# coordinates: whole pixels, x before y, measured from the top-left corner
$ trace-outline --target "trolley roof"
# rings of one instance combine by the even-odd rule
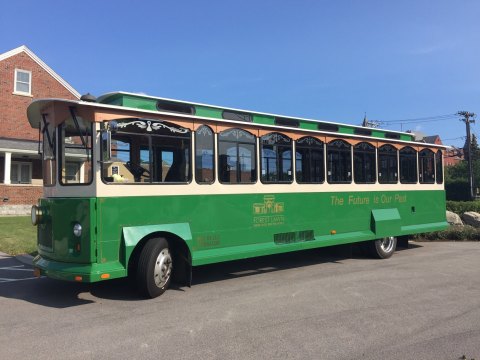
[[[225,113],[233,113],[250,118],[249,122],[265,125],[273,125],[310,130],[317,130],[348,135],[361,135],[381,138],[394,139],[408,141],[414,141],[414,135],[410,133],[373,128],[368,128],[354,125],[299,117],[288,116],[220,106],[152,96],[143,94],[124,92],[115,92],[107,93],[98,97],[97,102],[101,103],[134,108],[164,112],[181,113],[220,120],[225,119]]]
[[[110,111],[126,110],[139,112],[147,115],[167,115],[185,118],[193,118],[239,124],[240,123],[269,127],[273,127],[294,130],[319,132],[335,136],[335,134],[351,137],[372,138],[379,140],[420,144],[424,144],[414,140],[414,135],[410,133],[357,126],[348,124],[272,114],[218,106],[139,94],[124,92],[113,92],[102,95],[94,102],[50,98],[34,100],[29,106],[27,111],[30,124],[34,128],[38,128],[42,120],[42,114],[47,107],[61,104],[65,107],[80,105],[85,108]],[[237,114],[244,116],[237,119],[226,118],[225,113]],[[429,147],[446,148],[447,146],[442,145],[428,144]]]

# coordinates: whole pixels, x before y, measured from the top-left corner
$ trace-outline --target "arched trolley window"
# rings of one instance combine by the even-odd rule
[[[419,152],[419,183],[426,183],[431,184],[435,183],[435,159],[434,152],[429,149],[424,149]]]
[[[412,183],[417,183],[417,153],[412,147],[408,146],[401,149],[399,153],[400,161],[400,182],[405,184]]]
[[[334,140],[327,144],[327,179],[329,183],[351,183],[352,176],[351,175],[352,171],[351,164],[351,145],[345,141],[341,140]]]
[[[218,136],[218,174],[220,183],[255,183],[257,179],[256,176],[256,137],[252,134],[246,131],[235,128],[221,131]]]
[[[438,150],[435,155],[436,169],[436,180],[437,184],[442,184],[443,182],[443,155],[441,150]]]
[[[325,178],[324,173],[324,143],[321,141],[315,138],[307,136],[308,137],[303,137],[296,141],[296,145],[295,149],[296,179],[297,183],[323,183]]]
[[[355,183],[375,183],[376,179],[376,169],[375,150],[374,146],[366,142],[361,142],[354,146],[354,179]]]
[[[378,179],[379,183],[386,184],[398,183],[398,163],[397,150],[394,146],[388,145],[384,145],[378,148]]]
[[[210,184],[214,182],[215,176],[215,166],[214,143],[214,131],[208,126],[202,124],[195,132],[195,179],[198,184]]]
[[[292,140],[288,137],[280,133],[270,133],[261,137],[261,181],[264,183],[289,183],[293,181],[292,164]]]

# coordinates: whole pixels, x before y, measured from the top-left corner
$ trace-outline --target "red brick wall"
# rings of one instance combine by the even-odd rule
[[[11,205],[21,205],[36,204],[38,199],[42,197],[43,193],[43,186],[21,185],[8,185],[0,184],[0,206]]]
[[[56,97],[57,98],[76,99],[75,96],[49,74],[29,56],[26,53],[22,52],[0,62],[0,137],[9,138],[31,140],[38,140],[38,130],[32,129],[27,119],[26,110],[28,106],[34,98]],[[32,75],[31,84],[31,89],[32,97],[17,95],[12,94],[14,90],[15,69],[31,71]]]

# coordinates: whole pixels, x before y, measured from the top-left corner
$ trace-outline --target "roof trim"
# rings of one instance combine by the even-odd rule
[[[299,120],[317,123],[324,123],[365,129],[365,127],[358,125],[314,119],[310,118],[298,117],[273,113],[269,113],[235,108],[221,106],[209,104],[174,99],[154,96],[142,93],[136,93],[121,91],[115,91],[103,94],[97,97],[97,103],[102,103],[102,101],[109,97],[117,95],[123,95],[132,96],[151,99],[154,100],[162,100],[191,105],[195,105],[215,108],[218,109],[241,112],[251,114],[263,115],[275,117],[281,117],[294,120]],[[378,129],[373,129],[387,132],[401,134],[410,136],[414,135],[412,133],[400,131],[384,129],[380,128]],[[127,108],[126,106],[121,108]]]
[[[308,134],[311,133],[321,134],[327,136],[363,139],[367,141],[378,141],[384,143],[396,143],[409,144],[413,146],[425,146],[437,148],[446,148],[449,146],[433,144],[427,144],[420,142],[396,139],[382,138],[352,134],[348,134],[310,129],[293,128],[281,126],[255,123],[247,123],[239,121],[221,119],[217,119],[189,114],[185,114],[155,111],[107,104],[94,102],[90,102],[51,98],[34,99],[27,109],[27,115],[29,122],[32,127],[37,129],[40,125],[39,121],[41,112],[44,107],[54,103],[72,104],[89,107],[93,107],[101,109],[107,109],[118,110],[128,112],[135,112],[145,114],[149,114],[157,116],[165,115],[189,119],[197,119],[212,122],[219,122],[229,124],[245,126],[246,125],[261,128],[283,129],[289,131],[295,131]]]
[[[24,45],[21,46],[6,52],[0,55],[0,62],[8,58],[24,52],[29,56],[50,75],[56,80],[70,92],[78,99],[81,97],[80,93],[76,90],[45,63],[36,55],[29,49]]]

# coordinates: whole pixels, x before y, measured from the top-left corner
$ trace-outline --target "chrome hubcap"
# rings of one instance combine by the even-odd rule
[[[166,285],[171,275],[172,271],[172,259],[169,250],[166,248],[161,251],[156,260],[154,272],[154,280],[157,287],[161,288]]]
[[[381,240],[380,245],[382,250],[387,253],[388,253],[392,251],[394,246],[394,242],[395,238],[393,237],[387,237],[382,239]]]

